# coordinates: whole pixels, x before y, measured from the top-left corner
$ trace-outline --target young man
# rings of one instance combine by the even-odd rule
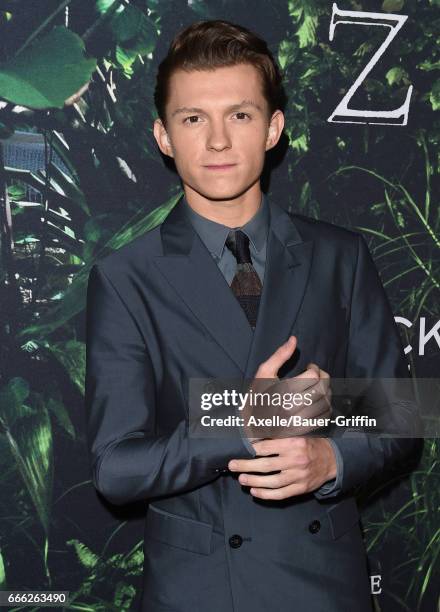
[[[258,440],[251,428],[237,429],[228,437],[192,437],[188,427],[189,380],[194,379],[281,378],[277,385],[289,391],[296,377],[327,381],[332,377],[406,377],[408,372],[396,323],[365,242],[358,233],[287,212],[261,192],[260,181],[266,151],[277,145],[285,122],[279,106],[282,79],[265,42],[244,28],[221,20],[194,23],[176,37],[158,71],[155,99],[159,117],[154,123],[154,135],[162,153],[173,158],[185,193],[162,224],[92,267],[88,290],[86,405],[94,487],[114,504],[147,499],[142,610],[153,612],[272,612],[317,612],[372,611],[369,582],[354,487],[409,457],[416,445],[414,440],[372,438],[363,433],[335,438],[296,436]],[[320,404],[313,414],[329,413]]]

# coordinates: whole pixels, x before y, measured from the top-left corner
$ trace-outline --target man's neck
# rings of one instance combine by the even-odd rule
[[[258,211],[262,200],[262,193],[258,182],[252,188],[237,198],[229,200],[209,200],[193,190],[184,186],[185,197],[188,204],[196,213],[210,220],[232,228],[244,226]]]

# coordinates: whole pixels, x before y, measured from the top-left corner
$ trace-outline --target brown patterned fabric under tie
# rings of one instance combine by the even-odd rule
[[[262,284],[258,275],[253,266],[250,252],[248,236],[240,230],[231,230],[225,242],[226,247],[232,252],[237,262],[237,267],[235,275],[230,286],[246,315],[252,328],[255,329],[257,318],[259,305],[262,289]]]

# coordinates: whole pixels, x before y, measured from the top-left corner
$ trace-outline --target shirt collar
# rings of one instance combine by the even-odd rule
[[[226,239],[231,228],[206,218],[195,211],[188,203],[184,194],[182,200],[194,229],[212,254],[219,258],[221,257]],[[263,247],[265,243],[269,226],[269,209],[266,195],[263,192],[259,208],[252,218],[245,224],[239,228],[233,229],[240,229],[247,235],[255,250],[260,251]]]

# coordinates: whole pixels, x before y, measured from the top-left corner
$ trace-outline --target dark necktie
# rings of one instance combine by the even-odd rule
[[[243,309],[252,328],[255,330],[262,287],[261,281],[253,266],[249,246],[249,239],[247,235],[240,230],[231,230],[225,242],[226,247],[232,252],[237,262],[237,267],[236,272],[231,284],[231,288],[236,297]]]

